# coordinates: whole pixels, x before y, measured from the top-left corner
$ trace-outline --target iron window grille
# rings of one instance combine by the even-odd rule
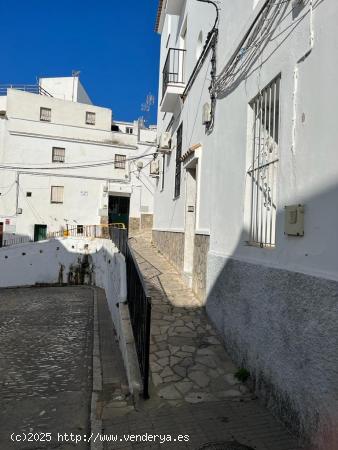
[[[86,112],[86,124],[93,125],[95,125],[96,115],[96,113],[92,112]]]
[[[251,165],[247,173],[251,180],[251,207],[250,236],[249,243],[253,245],[258,245],[261,247],[274,247],[276,243],[276,215],[277,211],[276,200],[279,131],[280,107],[280,84],[281,76],[279,75],[249,103],[253,113],[252,146],[252,156]]]
[[[181,168],[182,164],[181,160],[182,152],[182,144],[183,128],[183,124],[182,122],[177,131],[177,135],[176,154],[176,158],[175,179],[175,189],[174,194],[175,198],[179,197],[180,195],[181,181]]]
[[[116,154],[115,157],[114,164],[116,169],[125,169],[126,167],[126,155],[124,155]]]
[[[52,147],[52,162],[57,162],[64,163],[65,161],[65,148]]]
[[[51,110],[50,108],[40,107],[40,121],[50,122],[51,120]]]
[[[64,187],[62,186],[51,186],[51,203],[60,204],[64,203],[63,202],[64,194]]]

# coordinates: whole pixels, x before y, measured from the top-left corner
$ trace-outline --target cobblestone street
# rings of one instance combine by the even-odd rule
[[[114,445],[105,443],[105,449],[121,448],[125,449],[144,448],[176,448],[229,450],[242,449],[273,450],[297,450],[301,448],[296,441],[285,429],[259,402],[246,386],[240,383],[233,376],[237,369],[224,350],[221,342],[203,310],[190,290],[186,288],[176,271],[143,234],[131,240],[140,267],[152,298],[151,363],[151,376],[150,399],[139,404],[135,410],[123,396],[109,404],[109,418],[103,421],[103,430],[105,434],[164,434],[171,435],[172,442],[160,443],[149,442],[127,443],[122,441]],[[179,434],[189,436],[189,442],[173,442]]]
[[[28,288],[0,290],[0,397],[1,401],[0,424],[0,448],[5,450],[10,449],[33,449],[48,448],[69,449],[73,448],[86,449],[88,444],[81,444],[56,442],[57,433],[74,433],[85,434],[89,432],[89,418],[92,387],[92,336],[93,294],[92,289],[79,287]],[[39,442],[30,442],[14,443],[9,440],[12,432],[23,438],[23,433],[40,433]],[[52,433],[53,441],[49,443],[41,439],[43,433]]]

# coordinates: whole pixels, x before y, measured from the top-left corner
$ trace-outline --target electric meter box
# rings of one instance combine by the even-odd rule
[[[285,227],[284,234],[290,236],[304,236],[304,205],[291,205],[289,206],[285,206]]]

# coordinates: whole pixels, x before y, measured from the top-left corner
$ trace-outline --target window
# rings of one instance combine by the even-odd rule
[[[118,132],[120,131],[119,126],[115,124],[112,124],[111,129],[111,131]]]
[[[176,158],[175,179],[175,190],[174,194],[175,198],[176,198],[180,196],[181,179],[181,169],[182,161],[181,163],[182,146],[182,142],[183,124],[181,124],[178,129],[177,132],[176,154]]]
[[[126,167],[126,155],[115,154],[115,160],[114,162],[116,170],[117,169],[125,169]]]
[[[250,230],[250,243],[254,245],[259,245],[262,247],[273,247],[275,243],[276,211],[277,211],[276,200],[276,187],[278,155],[279,127],[280,87],[280,75],[275,79],[254,98],[250,104],[253,119],[252,136],[252,153],[251,164],[247,172],[249,177],[251,209]]]
[[[65,148],[52,147],[52,162],[61,162],[61,163],[65,162]]]
[[[62,204],[63,202],[64,191],[64,187],[62,186],[51,186],[51,203],[57,203]]]
[[[96,114],[93,112],[86,112],[86,124],[93,125],[95,125]]]
[[[129,134],[133,134],[133,128],[131,127],[126,127],[126,133]]]
[[[50,122],[51,120],[51,109],[49,108],[41,107],[40,110],[40,121]]]
[[[32,192],[26,192],[26,197],[32,197]]]
[[[77,234],[83,234],[83,230],[84,232],[83,227],[84,229],[83,225],[77,225]]]

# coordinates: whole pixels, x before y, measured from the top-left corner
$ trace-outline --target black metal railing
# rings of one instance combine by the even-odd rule
[[[115,227],[109,227],[109,231],[110,237],[113,242],[119,250],[124,256],[126,256],[126,252],[128,241],[128,229],[124,229]]]
[[[167,56],[164,66],[163,73],[163,78],[162,97],[165,94],[168,84],[184,84],[185,82],[184,70],[185,52],[187,52],[183,49],[169,48]]]
[[[20,244],[32,242],[32,241],[29,236],[13,236],[11,237],[3,237],[2,244],[0,247],[7,247]]]
[[[149,398],[149,363],[150,341],[151,309],[151,299],[149,295],[133,252],[128,243],[127,243],[125,256],[126,260],[127,278],[127,297],[129,310],[138,359],[141,374],[143,383],[143,396],[145,399]]]
[[[6,85],[0,85],[0,96],[8,95],[7,94],[7,90],[10,89],[14,89],[23,91],[36,94],[43,95],[50,97],[52,97],[52,95],[47,92],[44,88],[37,84],[31,85],[22,85],[8,84]]]

